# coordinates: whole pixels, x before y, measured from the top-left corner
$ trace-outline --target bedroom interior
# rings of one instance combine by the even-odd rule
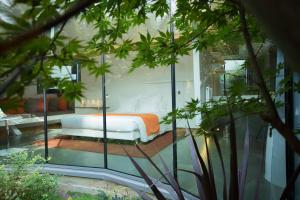
[[[141,137],[141,132],[137,133],[135,128],[144,123],[138,116],[131,116],[127,114],[150,113],[157,117],[158,121],[171,110],[171,83],[170,68],[162,67],[154,69],[140,68],[128,74],[129,60],[117,60],[109,56],[105,58],[112,64],[111,73],[106,75],[106,85],[105,90],[107,118],[107,128],[107,148],[105,154],[105,144],[103,140],[102,121],[98,116],[103,114],[102,85],[102,79],[89,76],[87,70],[82,69],[80,74],[86,88],[83,101],[75,101],[72,113],[61,111],[58,115],[48,116],[48,128],[47,152],[50,159],[49,164],[98,168],[105,168],[105,155],[106,155],[108,169],[138,176],[140,175],[132,165],[129,159],[124,153],[124,147],[152,177],[160,178],[156,171],[148,164],[147,159],[133,146],[137,143],[155,162],[159,163],[159,159],[163,158],[171,169],[173,153],[171,125],[159,124],[159,128],[165,131],[148,136],[146,131],[142,132],[145,137]],[[224,91],[224,69],[225,61],[229,59],[233,62],[243,60],[244,50],[241,46],[233,55],[229,54],[225,55],[216,50],[209,50],[201,53],[193,51],[190,56],[185,56],[181,58],[176,66],[176,93],[177,107],[181,107],[191,98],[200,98],[203,102],[222,96]],[[25,123],[26,118],[12,123],[23,133],[19,135],[12,133],[9,138],[11,147],[22,150],[26,149],[42,155],[46,152],[44,139],[43,120],[37,124],[37,121]],[[261,157],[262,147],[262,139],[267,132],[267,126],[257,117],[253,117],[246,120],[241,120],[236,124],[239,126],[238,130],[244,130],[248,123],[256,126],[251,126],[251,132],[257,140],[251,144],[256,151],[251,152],[250,163],[254,163],[257,158]],[[186,125],[184,121],[177,121],[177,158],[178,168],[192,170],[191,158],[186,156],[188,152],[188,144],[185,138],[186,130]],[[193,193],[197,192],[194,176],[179,171],[178,178],[184,190]],[[262,186],[266,191],[264,195],[268,196],[270,191],[274,191],[273,195],[278,195],[281,190],[280,184],[270,186],[264,178]],[[40,94],[33,94],[36,90],[36,86],[32,85],[25,93],[25,98],[33,97],[41,98]],[[228,139],[225,128],[220,141],[223,147],[228,146]],[[255,167],[250,164],[249,171],[250,183],[254,181]],[[239,69],[237,73],[242,74],[245,82],[247,75],[238,62],[235,68]],[[123,116],[108,116],[112,113],[125,114],[125,122]],[[198,118],[191,121],[191,126],[195,128]],[[55,94],[47,94],[48,98],[57,98]],[[238,138],[239,144],[242,144],[243,138]],[[205,156],[204,147],[200,154]],[[264,56],[268,62],[269,53]],[[214,155],[216,150],[211,147]],[[1,134],[3,140],[6,134]],[[199,140],[199,146],[204,143]],[[266,51],[270,48],[266,45]],[[216,170],[217,174],[222,172]],[[119,135],[109,135],[110,133]]]
[[[63,98],[63,94],[51,93],[47,94],[45,98],[38,87],[38,81],[25,88],[23,99],[17,110],[8,111],[2,108],[6,114],[16,114],[24,117],[20,119],[0,121],[0,159],[4,159],[11,152],[27,150],[51,158],[48,163],[59,166],[71,166],[95,168],[103,168],[136,176],[140,176],[124,152],[124,148],[128,151],[151,177],[160,178],[159,174],[152,167],[144,156],[134,147],[137,143],[157,164],[162,157],[171,170],[175,159],[178,169],[193,170],[192,161],[189,155],[188,142],[186,136],[187,121],[177,120],[175,134],[177,152],[174,156],[173,134],[171,125],[160,123],[165,115],[172,111],[172,80],[170,67],[157,67],[153,69],[142,67],[128,73],[133,56],[130,56],[126,59],[117,59],[111,55],[104,55],[104,60],[111,65],[110,72],[106,74],[105,78],[91,76],[86,68],[76,68],[76,81],[83,82],[85,87],[84,96],[80,101],[68,102]],[[181,108],[192,98],[205,102],[223,97],[226,89],[231,81],[237,79],[249,85],[254,84],[250,72],[245,70],[246,48],[240,45],[235,45],[228,49],[209,48],[200,52],[192,50],[188,56],[180,57],[176,66],[175,96],[176,100],[176,108]],[[241,152],[243,139],[242,134],[246,127],[250,127],[251,136],[255,140],[250,144],[249,179],[246,184],[252,189],[256,179],[256,160],[262,159],[264,151],[263,144],[264,138],[268,133],[268,126],[257,115],[246,119],[238,120],[238,147]],[[262,178],[263,197],[269,198],[279,195],[283,188],[283,179],[275,174],[276,170],[266,169],[274,179]],[[91,37],[93,30],[89,25],[70,19],[63,33],[86,41]],[[158,30],[168,28],[166,20],[157,21],[149,19],[145,27],[138,27],[128,33],[126,37],[135,40],[139,34],[148,31],[154,33]],[[195,177],[179,170],[178,179],[184,190],[192,194],[197,192]],[[271,44],[255,44],[264,52],[261,61],[267,63],[274,63],[274,57],[271,51]],[[229,144],[227,127],[222,127],[219,134],[221,147],[227,148]],[[197,116],[189,122],[192,129],[197,127],[201,120],[201,116]],[[199,138],[198,144],[201,150],[201,155],[205,157],[204,141]],[[208,141],[213,156],[217,157],[217,150]],[[43,117],[46,107],[47,115],[46,125]],[[221,171],[216,169],[216,175],[221,177]],[[245,195],[249,195],[254,192],[250,188]],[[244,98],[250,98],[252,94],[244,94]],[[225,152],[226,158],[228,162],[229,152]],[[6,149],[8,140],[10,148]],[[101,64],[101,57],[97,58]],[[215,184],[222,184],[221,180]],[[213,160],[217,165],[219,161]],[[30,114],[29,118],[24,116]]]
[[[159,124],[163,117],[172,110],[171,85],[170,67],[158,67],[154,69],[140,68],[128,74],[131,58],[124,60],[116,59],[110,55],[105,55],[106,61],[111,64],[111,73],[106,74],[106,90],[105,95],[106,99],[107,125],[107,167],[112,170],[121,171],[128,174],[138,175],[137,171],[133,168],[123,149],[125,147],[155,178],[159,175],[147,165],[147,161],[136,149],[134,144],[138,143],[153,159],[158,160],[160,156],[166,159],[168,166],[172,167],[172,159],[168,159],[173,157],[171,125]],[[47,150],[45,149],[44,128],[42,124],[35,121],[26,124],[24,119],[17,121],[11,121],[10,128],[15,126],[23,133],[17,136],[11,131],[10,138],[10,144],[12,148],[28,149],[43,155],[47,154],[51,159],[50,164],[75,166],[96,167],[104,167],[105,152],[104,148],[102,119],[103,105],[102,77],[92,77],[86,68],[81,68],[77,76],[81,76],[75,81],[80,81],[85,84],[84,98],[80,101],[75,101],[69,111],[63,110],[52,115],[51,107],[56,103],[60,104],[52,99],[62,99],[56,94],[47,94],[47,137]],[[176,72],[176,94],[177,106],[181,107],[191,98],[195,98],[194,93],[198,89],[194,84],[194,77],[198,78],[197,83],[201,78],[193,73],[194,68],[200,68],[194,62],[199,54],[191,55],[179,59]],[[71,34],[83,39],[88,38],[90,30],[84,23],[79,25],[74,20],[68,23],[65,29],[65,34]],[[24,99],[35,99],[41,107],[37,110],[43,112],[43,95],[39,91],[36,84],[32,84],[24,91]],[[184,121],[177,121],[178,146],[182,144],[179,140],[184,138],[186,125]],[[150,31],[156,31],[155,27],[168,28],[163,23],[153,26],[157,22],[149,21]],[[189,149],[184,148],[179,154],[182,159],[189,160],[182,155]],[[134,37],[138,37],[138,32],[134,30]],[[117,113],[119,116],[108,116],[112,113]],[[187,184],[185,189],[190,189],[191,184]],[[31,111],[31,115],[42,116]],[[195,128],[196,122],[192,121],[191,125]],[[189,175],[184,175],[190,179],[195,179]],[[144,26],[139,31],[146,31]],[[189,167],[188,162],[182,161]],[[6,134],[1,134],[4,139]],[[53,119],[54,115],[58,119]],[[42,117],[38,118],[43,121]]]

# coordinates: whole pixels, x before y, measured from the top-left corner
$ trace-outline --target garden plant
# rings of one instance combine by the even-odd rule
[[[5,17],[0,19],[0,76],[1,80],[0,95],[4,95],[11,100],[9,106],[14,106],[22,95],[26,86],[30,84],[34,79],[39,78],[45,88],[55,85],[63,91],[67,99],[80,99],[83,95],[84,85],[80,82],[75,83],[66,79],[54,79],[49,76],[53,65],[61,66],[75,61],[80,63],[82,67],[88,69],[90,74],[97,77],[110,72],[110,65],[106,62],[100,65],[96,60],[101,54],[110,54],[119,59],[126,59],[131,52],[135,52],[129,72],[141,67],[155,68],[176,64],[180,56],[187,55],[194,49],[201,51],[211,47],[225,48],[231,45],[244,45],[248,53],[248,57],[245,67],[253,72],[256,84],[254,88],[250,88],[246,85],[236,84],[228,90],[224,98],[204,104],[196,100],[191,100],[186,106],[171,113],[164,120],[169,123],[178,118],[189,120],[201,113],[203,120],[196,133],[212,138],[218,147],[218,143],[214,133],[214,128],[219,127],[221,123],[229,126],[230,140],[230,164],[229,189],[228,193],[224,173],[224,188],[223,199],[243,199],[243,181],[246,175],[246,166],[242,166],[242,176],[238,175],[238,167],[235,123],[236,113],[240,113],[244,116],[258,115],[280,133],[294,154],[299,157],[300,151],[300,142],[296,135],[297,131],[279,116],[278,109],[284,103],[276,101],[276,96],[289,92],[299,92],[300,83],[293,83],[291,78],[293,73],[299,72],[299,62],[286,46],[294,47],[292,35],[288,41],[279,37],[284,35],[271,33],[276,24],[264,24],[269,18],[261,14],[260,10],[252,13],[253,9],[262,5],[257,1],[249,2],[237,0],[202,0],[196,1],[176,0],[176,9],[170,9],[170,1],[160,0],[149,1],[145,0],[106,0],[102,1],[90,0],[58,0],[54,1],[46,0],[15,0],[10,4],[1,2],[1,12]],[[270,75],[274,78],[282,66],[271,69],[271,73],[265,74],[266,66],[262,66],[258,59],[260,51],[254,47],[254,43],[262,43],[271,38],[279,44],[293,64],[286,77],[281,83],[281,89],[274,91],[269,85]],[[200,196],[204,199],[215,199],[220,196],[215,192],[213,175],[209,159],[205,164],[195,148],[193,136],[189,135],[192,147],[191,151],[194,157],[194,175],[198,178],[197,184]],[[136,41],[126,39],[126,34],[131,28],[145,24],[150,15],[158,19],[167,18],[171,29],[175,28],[176,38],[171,30],[161,30],[152,36],[149,32],[140,33],[140,38]],[[72,17],[87,23],[95,28],[95,33],[87,43],[63,34],[64,27]],[[289,195],[300,172],[300,166],[296,166],[294,173],[290,174],[288,184],[282,195],[282,199]],[[178,185],[169,175],[168,181],[175,191],[179,199],[183,198]],[[143,176],[160,200],[164,198],[144,173]],[[256,91],[257,96],[247,100],[243,99],[242,95],[251,89]],[[292,7],[294,2],[288,0],[283,4],[288,8]],[[50,37],[49,30],[55,26],[55,34]],[[218,148],[220,152],[220,159],[222,150]],[[266,25],[266,31],[262,28]]]

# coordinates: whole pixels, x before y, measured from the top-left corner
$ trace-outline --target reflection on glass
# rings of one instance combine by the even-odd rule
[[[140,176],[127,156],[124,149],[133,157],[150,176],[159,179],[161,178],[154,168],[145,157],[138,150],[135,145],[138,144],[141,148],[153,161],[161,166],[159,155],[164,159],[171,171],[172,169],[172,137],[169,125],[160,124],[162,117],[171,111],[171,103],[170,69],[168,68],[159,68],[155,69],[139,68],[128,75],[128,70],[131,64],[130,59],[121,61],[110,56],[108,59],[112,63],[111,74],[107,74],[107,92],[110,98],[107,98],[108,110],[107,120],[109,141],[108,142],[108,168],[130,174]]]
[[[201,96],[202,103],[212,100],[216,100],[225,95],[230,88],[239,84],[244,83],[247,87],[247,91],[243,91],[242,98],[248,98],[259,93],[252,88],[257,82],[256,77],[254,76],[248,61],[248,56],[244,46],[240,44],[228,44],[232,49],[225,50],[221,47],[209,48],[201,52],[200,62]],[[260,196],[264,199],[278,199],[282,188],[276,185],[274,181],[267,180],[264,173],[265,163],[264,153],[265,153],[266,138],[269,133],[268,126],[259,116],[253,116],[249,117],[241,117],[236,120],[237,142],[237,149],[240,167],[243,156],[244,135],[248,125],[250,136],[250,147],[248,169],[246,185],[245,198],[249,199],[253,198],[257,182],[259,180],[261,185],[260,192]],[[230,175],[230,146],[228,126],[219,127],[221,133],[217,136],[220,144],[225,166],[226,175],[228,182]],[[268,44],[255,44],[256,50],[262,47],[257,55],[261,66],[265,68],[275,68],[274,63],[276,59],[270,50],[273,47]],[[216,148],[211,141],[209,147],[217,188],[217,193],[221,195],[223,181],[221,167]],[[198,138],[198,144],[201,150],[204,145]],[[263,165],[262,174],[259,173],[261,163]],[[270,88],[274,87],[270,83]],[[234,113],[238,115],[241,113]]]
[[[225,94],[225,90],[226,90],[231,87],[232,87],[233,84],[239,83],[246,82],[246,77],[245,60],[224,60],[224,70],[225,72],[223,78],[222,76],[220,77],[221,81],[220,84],[223,85],[224,85],[223,90],[223,94]]]
[[[101,77],[92,81],[97,84],[97,90],[91,91],[86,89],[85,98],[80,101],[76,101],[74,113],[68,114],[63,113],[59,115],[60,127],[56,130],[49,130],[49,139],[48,143],[49,149],[49,155],[51,158],[50,163],[76,166],[97,167],[103,167],[104,165],[103,159],[104,159],[103,143],[102,118],[102,104],[100,98],[100,91],[98,87],[101,87]],[[87,70],[83,69],[81,72],[81,81],[88,85],[90,79]],[[51,131],[57,131],[56,135],[51,136]]]
[[[1,141],[1,151],[0,156],[3,157],[10,155],[10,154],[22,151],[32,151],[39,154],[44,155],[45,150],[44,135],[44,120],[43,115],[44,105],[44,99],[37,94],[37,89],[35,85],[35,91],[36,95],[29,97],[24,96],[23,99],[18,102],[17,107],[15,106],[12,108],[4,108],[4,112],[7,116],[7,120],[1,119],[0,125]],[[73,112],[72,104],[68,104],[66,100],[51,93],[46,100],[47,107],[47,111],[50,116],[48,118],[48,129],[53,131],[49,131],[50,137],[54,137],[57,133],[56,129],[60,128],[59,117],[55,114],[65,112]],[[27,88],[28,90],[31,88]]]
[[[153,69],[149,69],[144,66],[136,69],[128,74],[135,53],[133,52],[125,59],[121,60],[107,54],[105,61],[111,65],[110,72],[106,74],[106,92],[102,91],[103,87],[101,77],[96,78],[85,68],[81,70],[77,67],[66,66],[62,68],[56,67],[51,76],[63,78],[70,77],[70,80],[83,82],[86,88],[83,99],[79,102],[68,102],[64,99],[63,94],[48,94],[46,100],[48,116],[48,147],[50,163],[56,164],[104,168],[104,147],[103,100],[106,99],[107,121],[107,164],[109,169],[137,176],[140,175],[127,156],[125,151],[135,159],[147,173],[152,178],[165,182],[143,154],[137,149],[136,144],[163,170],[162,158],[172,172],[173,168],[173,144],[171,126],[160,123],[162,119],[171,109],[171,86],[170,67],[157,66]],[[176,64],[176,95],[177,107],[181,107],[196,96],[195,92],[200,92],[200,99],[202,103],[217,99],[225,95],[227,90],[236,83],[255,84],[256,80],[251,71],[246,68],[247,58],[243,45],[232,44],[232,48],[228,51],[218,47],[205,49],[200,54],[200,88],[195,87],[195,78],[193,54],[179,58]],[[45,151],[43,123],[43,99],[38,92],[42,89],[38,82],[34,85],[28,86],[25,91],[24,97],[14,110],[7,109],[0,113],[0,159],[14,152],[29,150],[43,155]],[[249,123],[252,141],[250,154],[246,196],[253,194],[257,176],[257,160],[263,159],[265,139],[267,132],[267,124],[263,123],[256,115],[247,119],[243,118],[236,121],[238,152],[240,158],[242,153],[244,132],[247,123]],[[177,161],[179,169],[193,170],[188,141],[185,134],[186,122],[182,120],[177,120]],[[217,186],[218,194],[222,193],[222,175],[219,160],[216,149],[212,141],[208,140]],[[229,162],[230,158],[228,132],[226,127],[220,127],[219,139],[225,163],[226,174],[229,178]],[[178,179],[183,189],[194,194],[197,193],[195,178],[192,174],[178,170]],[[268,183],[262,176],[263,197],[270,198],[271,194],[276,196],[283,189]],[[146,33],[147,27],[136,27],[125,36],[134,40],[139,38],[139,33]],[[260,63],[271,63],[267,45],[260,52]],[[150,19],[149,24],[154,27],[151,31],[167,28],[168,24],[162,19],[161,24],[157,24],[155,20]],[[196,136],[200,153],[206,160],[206,153],[202,136]],[[197,124],[191,119],[190,124],[193,130],[197,128]],[[11,118],[4,118],[4,114],[12,114]],[[242,94],[246,97],[253,93]]]

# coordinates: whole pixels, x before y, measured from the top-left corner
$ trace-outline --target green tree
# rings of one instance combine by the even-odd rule
[[[266,77],[263,72],[264,67],[260,65],[253,47],[253,42],[262,42],[267,37],[256,22],[255,18],[244,7],[244,1],[234,0],[202,0],[196,1],[176,0],[177,9],[171,12],[169,8],[169,2],[164,0],[155,0],[151,1],[143,0],[106,0],[102,1],[84,0],[79,1],[65,0],[52,1],[48,0],[35,1],[29,0],[15,0],[9,8],[2,3],[2,10],[10,20],[1,19],[0,52],[0,78],[3,79],[0,89],[1,96],[5,91],[8,98],[23,94],[24,87],[37,77],[43,79],[46,86],[53,85],[59,85],[61,90],[70,91],[66,95],[70,98],[81,98],[84,87],[81,83],[73,83],[67,80],[52,80],[49,75],[53,65],[61,66],[76,60],[89,70],[91,74],[98,76],[109,71],[110,66],[106,63],[100,66],[93,58],[103,54],[111,54],[121,59],[126,58],[131,50],[136,52],[131,66],[131,70],[144,66],[151,68],[169,65],[176,63],[179,56],[190,54],[192,49],[202,50],[208,47],[234,43],[243,44],[247,47],[249,65],[247,65],[255,74],[257,81],[255,89],[259,95],[255,98],[246,101],[240,96],[247,90],[247,86],[232,87],[227,93],[227,97],[216,102],[210,102],[210,105],[200,105],[198,101],[194,100],[188,103],[186,107],[169,115],[184,118],[190,118],[200,113],[204,114],[201,130],[210,131],[215,125],[216,119],[225,118],[228,123],[234,120],[233,112],[241,112],[247,115],[257,113],[266,121],[276,128],[296,153],[300,155],[300,143],[296,136],[294,131],[281,120],[277,111],[280,102],[275,102],[273,93],[268,86]],[[148,32],[140,34],[140,39],[132,41],[126,38],[126,33],[132,28],[145,23],[150,16],[154,16],[156,19],[167,18],[170,24],[174,24],[176,28],[176,37],[168,30],[162,30],[153,36]],[[85,43],[61,34],[67,22],[72,17],[76,17],[89,23],[95,28],[95,33],[90,41]],[[48,31],[55,26],[58,30],[54,36],[50,37]],[[286,84],[282,84],[282,91],[290,90]],[[264,18],[259,14],[259,19]]]
[[[141,0],[133,1],[78,1],[52,1],[48,0],[40,1],[19,1],[15,0],[10,10],[2,3],[3,10],[10,20],[1,20],[2,33],[1,37],[2,45],[0,45],[1,57],[1,78],[11,75],[14,82],[3,83],[2,89],[9,97],[17,94],[22,95],[25,86],[38,76],[42,76],[45,84],[54,84],[58,81],[63,81],[63,84],[58,84],[61,89],[68,87],[71,97],[80,98],[84,87],[78,83],[71,83],[75,87],[70,87],[67,80],[52,80],[49,76],[51,68],[55,65],[61,66],[74,60],[80,61],[83,67],[87,67],[92,74],[98,75],[109,70],[107,64],[100,66],[92,59],[92,55],[113,54],[120,58],[125,58],[129,51],[137,51],[130,68],[134,69],[144,65],[151,68],[176,63],[178,56],[188,54],[192,48],[200,50],[209,46],[215,45],[222,41],[228,42],[233,41],[244,41],[249,54],[250,68],[254,71],[258,81],[258,89],[268,109],[262,117],[281,133],[296,152],[300,153],[299,141],[290,129],[286,127],[278,115],[275,103],[268,88],[262,73],[262,68],[257,61],[252,42],[264,39],[263,35],[252,16],[246,13],[243,4],[238,1],[222,1],[216,0],[192,1],[188,2],[177,0],[177,9],[170,19],[176,26],[177,37],[174,42],[170,42],[172,36],[169,31],[159,32],[159,36],[152,36],[148,33],[140,35],[140,41],[123,40],[124,36],[130,28],[144,23],[151,12],[157,18],[166,16],[169,12],[168,2],[163,0],[149,1]],[[87,44],[82,44],[77,40],[60,35],[68,19],[75,15],[94,25],[96,33]],[[59,28],[54,37],[50,37],[45,32],[55,25]],[[20,12],[10,12],[12,8]],[[16,74],[21,76],[16,80]]]

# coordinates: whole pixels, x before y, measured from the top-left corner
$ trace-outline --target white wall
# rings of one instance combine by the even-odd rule
[[[24,96],[22,97],[27,98],[35,98],[44,96],[42,94],[38,94],[37,91],[37,85],[35,84],[31,84],[33,85],[26,86],[24,92]]]
[[[108,112],[135,112],[139,113],[144,112],[150,112],[157,113],[161,115],[164,115],[171,111],[171,92],[170,71],[170,67],[158,67],[154,69],[150,69],[146,67],[141,67],[129,74],[128,71],[130,64],[130,59],[124,60],[115,59],[111,56],[106,56],[106,60],[110,63],[112,67],[111,69],[112,73],[106,75],[106,84]],[[181,107],[194,96],[193,73],[193,59],[192,55],[181,57],[176,67],[176,75],[177,107]],[[96,79],[92,76],[89,75],[86,69],[82,69],[81,79],[87,89],[84,94],[87,99],[96,99],[100,97],[101,91],[101,78]],[[178,126],[184,127],[184,123],[179,122]]]
[[[265,177],[268,181],[275,185],[283,188],[286,184],[286,159],[285,142],[284,138],[280,135],[276,129],[273,129],[271,138],[268,135],[266,146]],[[276,90],[277,88],[278,90],[280,81],[284,78],[284,70],[280,70],[282,71],[276,76]],[[284,57],[282,53],[283,52],[278,51],[277,56],[277,64],[284,63]],[[279,109],[278,107],[278,112],[281,118],[284,120],[285,115],[284,111],[284,107],[280,107]],[[277,96],[276,99],[278,101],[284,102],[284,95],[280,95],[282,96]]]
[[[146,67],[141,67],[128,75],[128,70],[131,63],[130,58],[123,60],[116,59],[111,56],[106,56],[106,60],[112,65],[111,72],[113,73],[106,76],[106,89],[108,97],[107,100],[108,112],[154,112],[163,115],[171,111],[171,96],[170,67],[158,67],[155,69],[149,69]],[[193,71],[193,55],[182,57],[176,67],[177,107],[181,107],[194,96]],[[147,31],[152,35],[158,35],[159,31],[166,31],[169,27],[167,17],[154,19],[154,16],[150,15],[145,25],[137,26],[130,29],[128,33],[124,35],[124,39],[130,39],[134,41],[139,40],[139,33],[145,34]],[[89,74],[87,70],[83,68],[81,70],[81,80],[87,89],[84,93],[86,100],[97,100],[102,98],[101,83],[101,77],[97,78]],[[63,33],[70,36],[73,36],[83,41],[88,41],[95,32],[91,26],[83,22],[79,22],[75,20],[71,20],[67,25]],[[101,112],[101,110],[86,108],[76,108],[75,113],[94,113]],[[80,102],[75,102],[76,107],[80,107]]]

